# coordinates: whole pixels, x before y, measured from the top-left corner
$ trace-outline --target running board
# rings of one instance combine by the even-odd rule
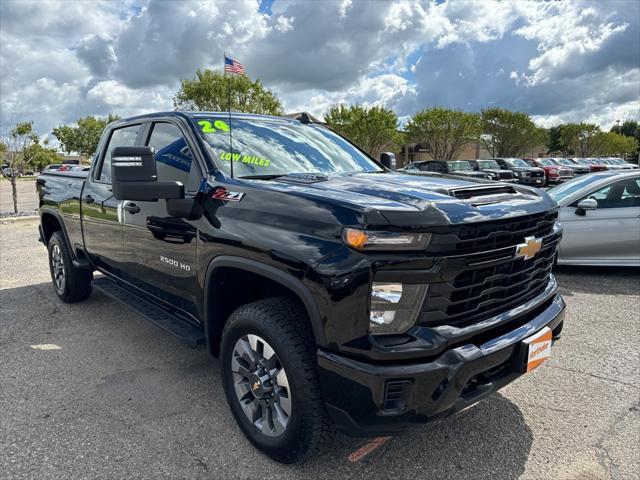
[[[166,310],[158,306],[127,288],[106,277],[101,277],[92,281],[93,286],[110,297],[124,304],[158,327],[164,330],[178,338],[192,348],[205,343],[205,338],[203,330],[185,320],[181,317]]]

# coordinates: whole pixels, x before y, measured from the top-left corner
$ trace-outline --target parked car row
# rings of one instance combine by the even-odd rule
[[[481,160],[459,160],[453,161],[431,160],[414,162],[399,170],[409,173],[434,172],[442,174],[457,175],[487,179],[496,181],[518,183],[538,187],[556,185],[580,175],[607,170],[622,170],[639,169],[638,165],[627,163],[620,159],[614,158],[494,158]]]
[[[476,178],[490,179],[489,175],[474,168],[470,161],[452,161],[430,160],[426,161],[414,162],[399,170],[405,172],[410,173],[433,172],[443,174],[449,174],[466,176]]]

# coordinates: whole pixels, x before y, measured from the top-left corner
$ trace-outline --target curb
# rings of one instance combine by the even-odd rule
[[[11,217],[4,217],[0,218],[0,223],[12,223],[22,221],[35,220],[39,219],[39,216],[34,214],[34,215],[17,216]]]

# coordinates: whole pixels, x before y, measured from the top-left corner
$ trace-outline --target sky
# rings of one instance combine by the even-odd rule
[[[90,115],[118,114],[122,117],[148,112],[174,109],[172,100],[183,78],[192,77],[198,68],[222,69],[223,52],[244,64],[248,75],[261,81],[278,95],[287,112],[306,111],[321,117],[330,105],[343,102],[385,106],[394,110],[403,123],[418,110],[438,105],[472,111],[495,106],[529,113],[541,126],[587,120],[608,129],[617,121],[640,118],[640,0],[513,1],[474,0],[436,1],[321,1],[299,0],[196,1],[186,0],[54,1],[4,0],[0,1],[0,130],[23,120],[33,120],[37,133],[47,136],[53,127]]]

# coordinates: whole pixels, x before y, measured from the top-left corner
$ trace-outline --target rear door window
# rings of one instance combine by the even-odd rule
[[[139,125],[133,125],[131,126],[115,129],[114,129],[111,134],[97,179],[101,182],[107,183],[111,183],[111,153],[115,147],[135,146],[137,137],[141,126]]]

